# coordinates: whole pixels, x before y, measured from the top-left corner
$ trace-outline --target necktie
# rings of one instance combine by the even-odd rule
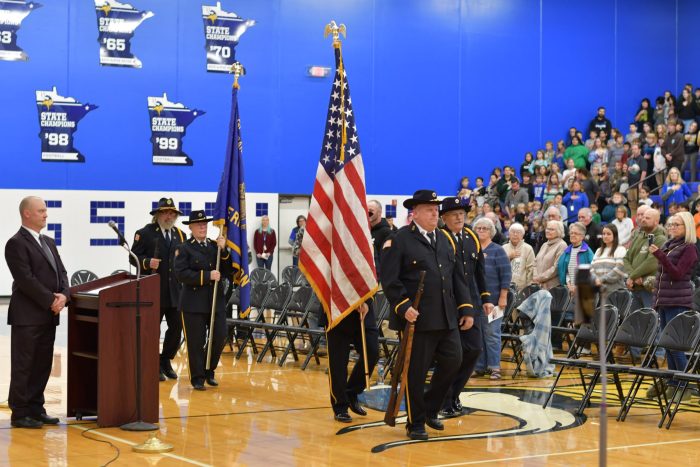
[[[433,232],[428,232],[427,235],[430,240],[430,243],[433,248],[435,248],[436,244],[435,237],[435,233]]]
[[[59,279],[56,261],[49,247],[45,240],[43,235],[39,236],[41,246],[43,250],[55,273],[56,277],[56,284],[59,285]]]
[[[170,234],[170,230],[166,230],[165,233],[165,238],[167,243],[170,244],[171,240]]]

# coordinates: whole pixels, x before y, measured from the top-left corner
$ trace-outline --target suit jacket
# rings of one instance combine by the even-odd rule
[[[453,235],[453,240],[455,241],[457,258],[462,264],[466,280],[470,290],[471,303],[477,308],[479,304],[488,303],[493,303],[490,293],[486,290],[484,271],[484,258],[480,243],[475,233],[469,228],[465,226],[462,232],[462,238],[461,243],[452,233],[445,229],[448,234]]]
[[[70,296],[67,273],[52,238],[43,236],[52,253],[58,270],[54,269],[41,246],[26,229],[22,228],[7,242],[5,249],[5,256],[8,267],[13,277],[12,292],[8,312],[8,325],[59,325],[59,316],[54,314],[50,308],[55,298],[53,293],[63,293],[69,300]]]
[[[191,313],[210,314],[213,297],[214,282],[210,280],[210,272],[216,268],[217,244],[211,240],[206,239],[206,246],[201,246],[193,237],[176,249],[174,260],[175,275],[182,284],[179,301],[179,309],[184,313]],[[234,269],[231,256],[229,251],[224,251],[221,255],[220,267],[221,279],[227,277],[232,281]],[[217,289],[217,312],[223,313],[226,305],[223,289],[220,285]]]
[[[160,298],[161,308],[177,307],[180,290],[180,284],[177,280],[173,271],[173,259],[176,248],[184,242],[187,238],[183,231],[176,227],[171,228],[171,241],[169,246],[158,223],[151,223],[136,232],[132,248],[133,253],[138,257],[143,275],[158,273],[160,277]],[[150,259],[156,257],[161,260],[157,270],[152,270],[149,265]],[[130,262],[135,265],[133,259],[130,255]]]
[[[401,318],[411,305],[417,291],[420,271],[426,270],[423,296],[419,305],[419,316],[416,322],[416,331],[428,331],[458,328],[458,316],[476,316],[471,299],[461,262],[457,261],[455,244],[451,236],[440,229],[435,229],[436,247],[433,248],[414,223],[400,229],[393,238],[391,246],[383,250],[381,280],[385,294],[393,310]]]

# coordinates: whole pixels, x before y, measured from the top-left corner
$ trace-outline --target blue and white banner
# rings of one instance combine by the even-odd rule
[[[11,61],[28,61],[28,56],[17,44],[17,33],[23,20],[34,10],[41,7],[41,4],[24,0],[0,0],[0,60]]]
[[[170,102],[165,93],[160,97],[148,97],[148,103],[149,119],[151,127],[151,136],[153,164],[164,165],[191,165],[194,163],[182,149],[187,127],[197,118],[205,114],[202,110],[192,110],[179,103]]]
[[[140,11],[129,4],[121,3],[115,0],[95,0],[98,30],[98,41],[100,45],[100,64],[106,66],[116,66],[138,68],[142,68],[142,62],[132,54],[130,41],[137,27],[145,20],[155,15],[149,11]]]
[[[207,53],[207,71],[214,72],[230,73],[232,65],[235,61],[235,48],[241,36],[247,29],[256,23],[252,20],[246,20],[231,12],[227,12],[221,9],[221,3],[217,2],[215,6],[202,5],[205,39],[205,46]]]
[[[41,140],[42,161],[84,162],[85,158],[74,146],[74,137],[79,121],[88,113],[98,108],[96,105],[79,103],[75,98],[59,96],[55,86],[51,91],[41,90],[36,90],[36,101],[39,117],[40,131],[39,136]]]

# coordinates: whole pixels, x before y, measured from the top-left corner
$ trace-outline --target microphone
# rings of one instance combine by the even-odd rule
[[[126,239],[125,238],[113,220],[112,220],[108,222],[109,227],[117,234],[120,244],[121,245],[126,245],[127,243]]]

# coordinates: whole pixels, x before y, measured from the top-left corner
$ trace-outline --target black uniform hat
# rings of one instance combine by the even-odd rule
[[[188,221],[183,221],[183,224],[187,225],[197,223],[205,222],[209,222],[213,220],[213,218],[207,218],[204,210],[197,210],[195,211],[191,211]]]
[[[439,205],[440,201],[437,197],[436,191],[428,190],[419,190],[414,193],[412,198],[408,199],[403,202],[403,206],[408,209],[413,209],[417,205],[422,204],[426,204]]]
[[[158,212],[167,210],[171,210],[175,211],[178,215],[182,215],[183,213],[177,209],[174,202],[172,198],[167,198],[163,197],[158,201],[158,205],[155,209],[150,212],[151,215],[155,215]]]
[[[470,210],[470,206],[467,204],[462,204],[462,200],[457,197],[447,197],[442,200],[440,208],[439,214],[442,215],[448,212],[456,210],[463,210],[468,212]]]

